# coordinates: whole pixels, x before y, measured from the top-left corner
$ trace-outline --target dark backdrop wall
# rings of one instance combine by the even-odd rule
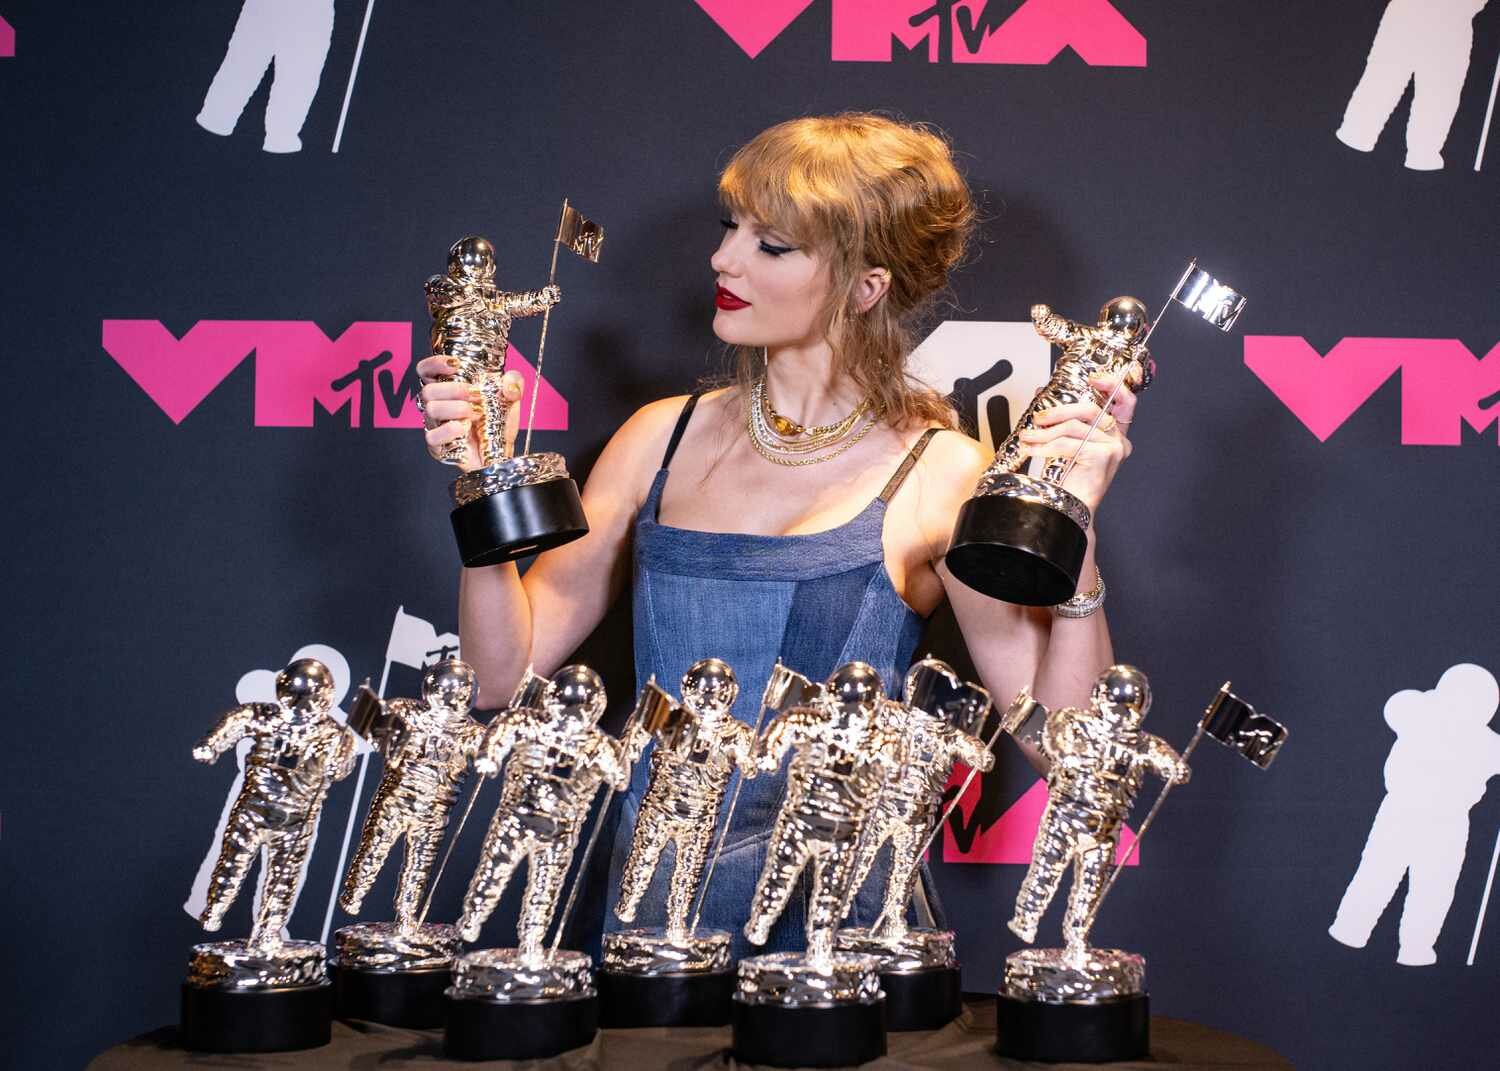
[[[1264,775],[1222,751],[1205,751],[1103,912],[1096,939],[1148,954],[1154,1010],[1249,1034],[1308,1067],[1478,1066],[1493,1060],[1500,909],[1483,922],[1500,816],[1493,710],[1497,411],[1497,145],[1486,143],[1500,14],[1480,1],[1140,0],[840,0],[497,3],[225,0],[137,5],[0,0],[0,344],[11,372],[13,415],[6,425],[8,715],[0,762],[5,1049],[12,1067],[76,1067],[109,1043],[173,1020],[185,955],[201,931],[182,909],[235,773],[231,756],[206,769],[187,754],[218,713],[308,643],[336,650],[353,681],[389,672],[386,694],[408,694],[455,626],[456,561],[445,515],[447,472],[428,462],[417,436],[409,367],[427,332],[420,285],[460,234],[494,237],[509,286],[540,284],[560,198],[567,196],[609,231],[601,264],[564,260],[537,441],[585,475],[609,433],[640,403],[686,389],[715,365],[708,255],[719,237],[713,180],[732,149],[778,119],[844,109],[881,109],[945,129],[987,209],[983,239],[925,353],[953,377],[996,379],[1007,357],[1017,398],[1040,376],[1025,321],[1036,300],[1084,319],[1108,296],[1130,291],[1155,306],[1191,254],[1252,299],[1233,336],[1176,314],[1152,342],[1162,368],[1099,526],[1117,654],[1149,672],[1158,696],[1150,727],[1180,746],[1221,680],[1293,727],[1283,758]],[[939,884],[960,932],[967,987],[990,989],[1015,942],[1003,926],[1021,877],[1035,779],[1009,754],[937,847]],[[301,937],[321,931],[354,780],[333,790],[292,929]],[[628,621],[615,615],[585,649],[621,704],[632,695]],[[434,911],[453,913],[483,825],[471,822]],[[1415,712],[1399,740],[1382,716],[1392,696]],[[237,60],[209,95],[239,19]],[[513,335],[528,358],[537,342],[534,320]],[[240,902],[224,932],[243,932],[250,907]],[[504,912],[485,937],[509,938]],[[389,873],[368,904],[389,902]]]

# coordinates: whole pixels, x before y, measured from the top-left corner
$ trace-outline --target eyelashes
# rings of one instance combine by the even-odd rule
[[[758,243],[760,251],[773,257],[779,257],[787,253],[796,251],[797,247],[793,246],[780,246],[762,240]],[[729,218],[720,218],[720,225],[727,230],[738,230],[739,222]]]

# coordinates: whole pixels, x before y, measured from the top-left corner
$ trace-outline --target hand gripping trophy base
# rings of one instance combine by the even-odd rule
[[[562,950],[538,957],[527,956],[517,949],[486,949],[460,955],[454,963],[453,984],[445,993],[446,1016],[445,1055],[460,1060],[513,1060],[546,1058],[590,1044],[598,1031],[599,1007],[590,957],[578,951]]]
[[[460,943],[455,927],[445,924],[424,924],[409,933],[393,922],[357,923],[334,932],[334,958],[329,971],[334,987],[335,1018],[360,1020],[413,1029],[428,1029],[443,1025],[443,994],[452,981],[451,967]]]
[[[181,986],[181,1036],[185,1048],[196,1051],[224,1053],[274,1052],[307,1049],[330,1043],[334,991],[326,976],[323,945],[304,941],[282,941],[274,951],[251,950],[245,941],[223,941],[194,945],[187,981]]]
[[[872,955],[837,952],[821,963],[801,953],[773,953],[740,960],[737,986],[732,1005],[732,1051],[736,1061],[779,1067],[839,1067],[861,1064],[886,1054],[885,995],[881,992],[878,972],[880,961]]]
[[[1092,518],[1086,504],[1053,482],[1019,473],[1006,473],[987,479],[959,512],[946,560],[947,568],[966,585],[988,596],[1022,605],[1053,606],[1074,595],[1087,548],[1086,532]]]
[[[935,1030],[956,1019],[962,1010],[961,972],[954,951],[955,936],[952,931],[918,928],[909,929],[898,939],[890,940],[874,934],[866,928],[848,928],[837,931],[835,942],[837,950],[874,955],[878,958],[880,984],[886,998],[886,1024],[889,1031]]]
[[[722,1026],[730,1021],[730,1003],[735,987],[735,972],[731,960],[729,932],[721,930],[701,930],[675,935],[661,928],[625,930],[603,936],[603,962],[597,977],[602,1009],[601,1025],[608,1028],[691,1026]]]
[[[576,482],[569,478],[563,458],[554,452],[510,457],[460,476],[451,487],[454,508],[450,516],[464,566],[472,568],[503,563],[570,542],[589,532]]]
[[[997,998],[997,1049],[1004,1057],[1052,1062],[1101,1062],[1144,1059],[1149,1053],[1149,999],[1144,990],[1144,959],[1138,955],[1116,950],[1087,948],[1079,949],[1025,949],[1007,957],[1003,983]]]

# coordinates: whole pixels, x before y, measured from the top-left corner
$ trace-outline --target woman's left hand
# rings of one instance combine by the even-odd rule
[[[1094,400],[1058,406],[1036,412],[1033,427],[1020,433],[1020,443],[1032,457],[1044,459],[1031,469],[1038,473],[1048,458],[1070,459],[1082,444],[1083,448],[1063,486],[1083,501],[1095,514],[1121,462],[1133,451],[1127,434],[1136,409],[1137,395],[1127,386],[1122,386],[1111,404],[1109,412],[1085,442],[1085,436],[1116,383],[1116,376],[1095,375],[1089,381],[1096,396]]]

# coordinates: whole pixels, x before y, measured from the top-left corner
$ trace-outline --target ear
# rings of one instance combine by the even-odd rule
[[[867,312],[886,295],[890,288],[892,276],[889,270],[883,267],[867,268],[857,279],[854,292],[856,310],[862,314]]]

